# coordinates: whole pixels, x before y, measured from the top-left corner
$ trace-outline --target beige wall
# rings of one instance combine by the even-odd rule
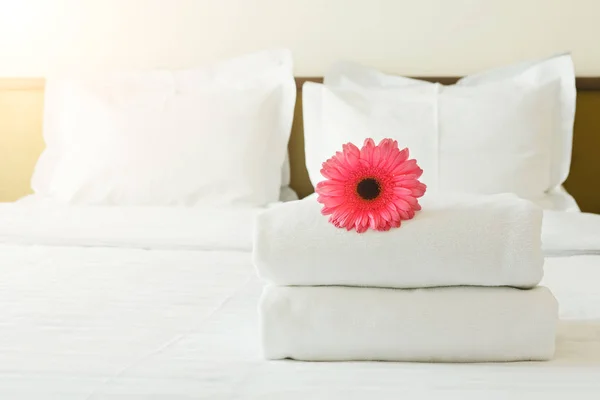
[[[297,75],[319,75],[328,64],[339,58],[351,59],[398,73],[422,75],[457,75],[498,64],[526,58],[538,57],[565,50],[572,50],[579,75],[600,75],[600,0],[0,0],[0,76],[40,76],[75,68],[101,67],[110,68],[186,67],[212,60],[267,47],[288,47],[294,52]]]

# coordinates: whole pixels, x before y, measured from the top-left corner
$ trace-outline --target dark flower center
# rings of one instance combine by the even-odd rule
[[[356,190],[358,194],[362,199],[367,200],[373,200],[377,198],[380,194],[381,190],[379,183],[376,179],[372,178],[365,178],[358,183]]]

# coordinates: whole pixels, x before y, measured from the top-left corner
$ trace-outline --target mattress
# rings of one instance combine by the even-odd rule
[[[17,220],[14,207],[0,207],[0,223],[11,218],[12,224],[0,224],[0,399],[172,399],[395,399],[400,398],[489,399],[519,398],[542,399],[598,399],[600,388],[600,256],[579,251],[575,254],[558,249],[546,261],[546,273],[543,283],[553,290],[560,304],[561,319],[557,341],[557,352],[554,361],[498,364],[432,364],[375,362],[313,363],[293,361],[264,361],[261,356],[256,307],[263,284],[256,276],[245,242],[234,245],[230,236],[212,240],[210,247],[190,241],[184,249],[162,238],[161,229],[144,228],[144,237],[110,241],[109,216],[125,212],[115,209],[94,222],[99,209],[76,211],[87,224],[81,224],[79,239],[74,246],[74,232],[50,225],[36,231],[36,237],[26,240],[27,230],[43,213],[23,211]],[[247,219],[216,213],[205,214],[205,230],[218,223],[232,223],[228,228],[250,233],[252,217],[258,210],[245,210]],[[192,216],[171,223],[193,236]],[[572,224],[571,218],[561,216],[559,223]],[[72,210],[59,210],[67,221]],[[163,210],[153,210],[160,220]],[[586,246],[594,247],[591,238]]]

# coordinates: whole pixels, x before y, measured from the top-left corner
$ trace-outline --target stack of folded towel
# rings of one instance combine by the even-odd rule
[[[264,354],[269,359],[288,358],[319,361],[367,360],[458,362],[545,360],[553,357],[558,309],[557,303],[548,288],[536,287],[543,275],[543,257],[541,249],[541,229],[542,211],[531,203],[510,194],[476,197],[463,195],[427,196],[421,200],[422,210],[412,220],[403,222],[402,227],[386,232],[368,231],[362,234],[333,227],[320,212],[321,206],[314,197],[272,208],[259,216],[254,237],[254,262],[260,276],[268,281],[259,306]]]

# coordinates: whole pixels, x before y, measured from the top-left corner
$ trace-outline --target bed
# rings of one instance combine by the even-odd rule
[[[548,212],[544,228],[546,274],[543,283],[552,289],[560,303],[560,319],[556,358],[552,362],[492,364],[432,364],[364,362],[326,363],[263,360],[260,352],[256,307],[263,283],[257,278],[250,257],[253,218],[260,209],[209,211],[156,209],[133,210],[125,208],[67,207],[24,201],[0,206],[0,397],[8,399],[370,399],[424,398],[473,399],[529,398],[560,399],[570,396],[580,399],[596,399],[600,390],[600,271],[600,217],[590,214]],[[40,134],[43,80],[0,80],[1,128],[14,134],[1,136],[15,150],[0,157],[3,172],[1,199],[7,202],[28,194],[28,179],[43,145]],[[594,154],[600,122],[595,111],[600,102],[598,79],[578,80],[580,90],[572,174],[567,186],[584,211],[600,211],[600,192],[592,174],[600,168]],[[303,165],[301,109],[298,105],[289,155],[292,163],[292,185],[302,197],[312,190]],[[203,231],[200,221],[220,227],[217,233]]]
[[[132,241],[124,235],[117,240],[111,231],[99,229],[93,224],[95,210],[78,210],[76,218],[90,217],[76,247],[68,230],[39,232],[34,242],[24,245],[18,232],[38,220],[36,216],[19,218],[20,224],[2,228],[0,283],[0,394],[7,399],[287,399],[395,399],[399,395],[453,398],[496,398],[517,397],[557,399],[575,395],[577,399],[596,398],[600,388],[600,294],[597,288],[599,255],[584,254],[547,258],[545,283],[553,290],[560,303],[562,321],[559,328],[556,357],[552,362],[496,364],[325,363],[309,363],[293,361],[264,361],[260,352],[256,306],[263,284],[256,276],[247,247],[251,231],[251,221],[236,225],[239,238],[223,237],[208,250],[202,248],[202,241],[190,242],[185,250],[166,240],[154,241],[166,232],[159,226]],[[183,217],[179,223],[182,231],[195,231]],[[14,207],[3,207],[0,214],[14,213]],[[114,218],[120,219],[119,210],[114,210]],[[61,215],[69,221],[68,210]]]

